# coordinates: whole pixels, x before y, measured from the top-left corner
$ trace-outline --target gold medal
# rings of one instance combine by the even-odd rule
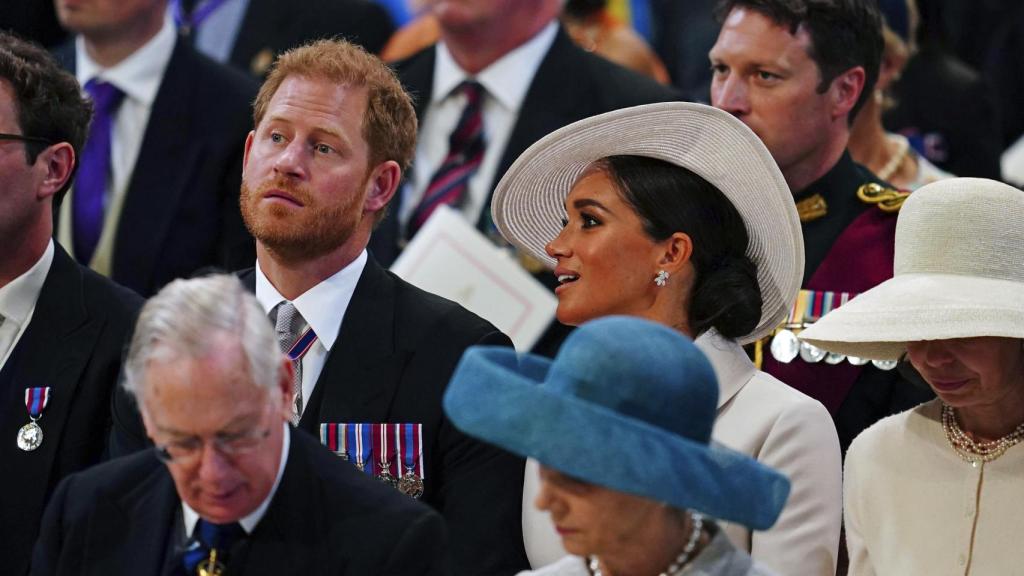
[[[376,478],[380,481],[393,488],[397,488],[398,484],[398,480],[392,475],[388,469],[388,464],[381,464],[380,468],[381,472],[376,475]]]
[[[43,440],[43,431],[34,419],[22,427],[17,434],[17,444],[20,449],[27,452],[35,450],[40,446]]]

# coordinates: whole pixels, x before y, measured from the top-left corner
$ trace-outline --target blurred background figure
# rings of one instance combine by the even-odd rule
[[[914,149],[906,136],[886,131],[882,121],[883,111],[893,106],[890,91],[893,83],[898,80],[907,63],[916,53],[915,39],[919,17],[913,0],[880,0],[879,5],[884,21],[883,34],[884,46],[879,73],[879,77],[874,90],[855,119],[850,134],[849,148],[852,158],[872,172],[879,178],[902,190],[913,190],[933,181],[953,176],[938,168]]]
[[[619,314],[648,318],[694,338],[717,372],[720,388],[714,439],[786,474],[792,485],[791,497],[772,529],[753,533],[744,525],[727,524],[724,530],[734,544],[771,569],[783,574],[834,575],[841,519],[841,469],[838,437],[827,410],[818,402],[757,370],[740,345],[764,337],[786,316],[802,279],[803,249],[797,214],[787,185],[767,149],[745,125],[725,112],[698,103],[662,103],[615,111],[575,123],[549,135],[524,152],[498,186],[494,201],[495,222],[508,241],[552,267],[559,283],[557,319],[571,327],[603,316]],[[565,556],[547,517],[528,507],[523,513],[527,551],[535,568]],[[539,491],[535,463],[528,462],[523,504],[528,506]]]
[[[906,136],[915,150],[924,158],[944,171],[961,176],[973,176],[998,179],[1000,175],[999,157],[1004,147],[998,105],[999,97],[989,80],[983,76],[979,67],[969,64],[956,49],[950,24],[955,21],[956,37],[963,31],[970,31],[965,40],[976,41],[987,40],[996,31],[987,8],[1004,0],[985,0],[975,3],[967,3],[951,0],[915,0],[921,19],[916,39],[918,50],[910,58],[899,79],[891,85],[890,94],[895,106],[883,112],[883,123],[888,130]],[[891,5],[891,0],[882,0],[881,5]]]
[[[91,118],[91,107],[73,76],[62,69],[43,48],[0,31],[0,247],[0,349],[0,460],[6,469],[0,480],[0,552],[5,574],[25,575],[45,505],[61,478],[98,463],[104,454],[110,423],[110,398],[120,370],[122,351],[142,298],[80,265],[53,239],[53,211],[62,202],[75,172]]]
[[[958,178],[931,183],[912,194],[901,211],[897,228],[895,276],[824,317],[801,336],[826,350],[872,359],[895,360],[905,355],[938,398],[877,423],[858,436],[847,453],[844,485],[846,526],[851,575],[956,573],[1013,574],[1024,564],[1024,551],[1019,544],[1019,529],[1024,512],[1024,390],[1024,230],[1024,192],[1001,183],[982,179]]]
[[[365,48],[372,53],[379,53],[396,28],[385,8],[369,0],[304,0],[293,2],[277,0],[170,0],[170,10],[180,30],[187,35],[198,50],[216,61],[229,64],[259,78],[265,75],[274,58],[283,51],[316,39],[342,37]]]
[[[252,264],[255,246],[242,221],[238,203],[243,147],[257,85],[250,77],[199,54],[175,29],[165,0],[54,0],[60,22],[76,36],[56,52],[63,65],[74,73],[94,103],[95,114],[81,159],[77,180],[59,214],[56,238],[82,263],[143,295],[151,295],[167,282],[209,265],[236,268]]]
[[[665,65],[674,86],[682,92],[684,100],[709,103],[712,73],[707,56],[719,33],[720,25],[714,16],[714,6],[717,0],[650,0],[652,35],[652,46]]]
[[[571,334],[553,361],[534,355],[519,356],[511,349],[473,347],[463,357],[445,396],[445,409],[454,424],[473,436],[539,462],[541,488],[534,505],[548,511],[566,549],[572,554],[555,564],[523,574],[581,576],[596,574],[645,576],[691,574],[742,576],[770,573],[733,545],[714,520],[720,519],[763,530],[775,522],[790,488],[785,476],[729,449],[710,445],[718,392],[714,371],[699,349],[679,331],[644,319],[611,317],[588,322]]]

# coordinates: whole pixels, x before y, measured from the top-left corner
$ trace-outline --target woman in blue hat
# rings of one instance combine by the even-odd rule
[[[784,321],[799,290],[804,261],[802,235],[792,195],[771,155],[753,132],[730,114],[695,103],[662,103],[620,110],[574,123],[539,140],[516,161],[499,184],[492,203],[494,221],[505,238],[529,254],[553,267],[559,282],[557,317],[563,324],[576,325],[601,316],[620,314],[649,318],[694,339],[718,373],[719,387],[714,439],[784,473],[792,483],[792,494],[777,524],[769,530],[751,532],[747,526],[729,523],[723,528],[735,544],[780,574],[835,575],[841,519],[841,468],[838,438],[832,419],[823,405],[756,369],[740,345],[762,338]],[[564,554],[544,515],[524,510],[524,537],[533,567],[544,565]],[[524,500],[532,500],[538,492],[535,466],[528,462]]]
[[[569,556],[529,574],[571,576],[760,575],[769,573],[732,544],[713,519],[717,518],[764,530],[777,520],[790,488],[784,476],[744,455],[710,443],[719,390],[713,369],[699,349],[678,331],[647,320],[617,316],[588,322],[570,335],[553,361],[537,355],[518,355],[510,348],[474,347],[466,352],[455,372],[444,399],[444,409],[454,425],[470,435],[540,463],[541,488],[535,504],[550,514]]]

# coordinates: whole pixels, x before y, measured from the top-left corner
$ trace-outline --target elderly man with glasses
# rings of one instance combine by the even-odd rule
[[[256,300],[233,276],[213,276],[172,282],[146,304],[140,316],[125,365],[125,387],[138,403],[146,431],[156,447],[100,466],[62,482],[48,508],[33,559],[33,574],[123,573],[129,565],[133,574],[277,574],[416,575],[445,573],[445,530],[441,517],[427,507],[372,478],[319,445],[312,436],[291,431],[292,363],[279,349],[273,331]]]

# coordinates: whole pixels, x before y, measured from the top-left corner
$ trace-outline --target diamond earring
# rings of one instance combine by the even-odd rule
[[[659,287],[664,287],[667,283],[668,279],[670,275],[667,271],[663,270],[659,270],[655,278],[654,279],[654,283]]]

